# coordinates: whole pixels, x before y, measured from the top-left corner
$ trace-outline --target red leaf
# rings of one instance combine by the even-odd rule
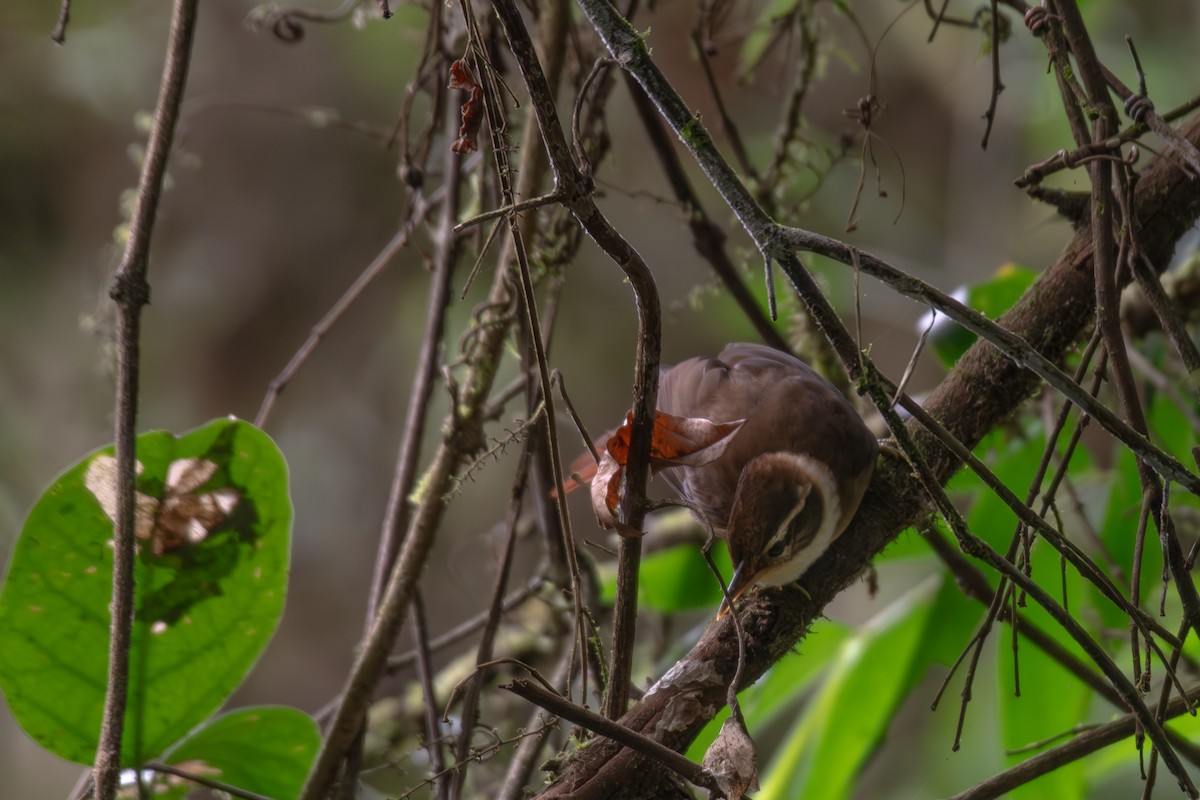
[[[450,80],[447,88],[454,89],[474,90],[477,85],[469,69],[463,59],[457,59],[449,66]]]
[[[597,472],[598,466],[590,450],[575,458],[567,468],[567,477],[563,483],[563,494],[568,494],[583,486],[590,485]],[[551,495],[557,497],[557,489]]]
[[[680,417],[656,411],[651,442],[650,464],[653,471],[674,467],[698,467],[719,458],[745,420],[718,423],[707,419]],[[621,529],[615,514],[620,502],[621,480],[624,468],[628,461],[632,431],[632,413],[629,412],[624,424],[608,438],[603,455],[591,480],[591,489],[593,508],[601,527]],[[568,491],[576,486],[563,486]]]
[[[462,156],[478,150],[477,137],[482,124],[484,113],[482,91],[462,58],[452,63],[449,69],[450,77],[448,88],[466,90],[471,92],[470,96],[463,104],[461,108],[462,123],[460,127],[459,136],[451,145],[451,151]]]

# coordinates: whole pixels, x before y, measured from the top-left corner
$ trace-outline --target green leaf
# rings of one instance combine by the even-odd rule
[[[1122,580],[1117,583],[1126,593],[1131,578],[1140,508],[1142,501],[1141,486],[1133,453],[1125,447],[1119,447],[1105,479],[1108,488],[1107,502],[1099,529],[1099,536],[1109,557],[1120,567]],[[1192,462],[1191,450],[1197,443],[1197,432],[1179,407],[1167,394],[1156,394],[1149,404],[1147,416],[1150,429],[1157,444],[1185,463]],[[1161,579],[1163,566],[1162,551],[1154,521],[1148,520],[1141,568],[1140,595],[1143,608],[1157,608],[1162,589]],[[1185,491],[1173,488],[1170,495],[1171,505],[1177,523],[1200,510],[1200,501]],[[1125,615],[1106,599],[1100,598],[1097,591],[1096,603],[1107,626],[1124,628],[1127,623]],[[1178,596],[1173,588],[1168,594],[1168,604]]]
[[[921,650],[923,660],[930,664],[939,664],[947,668],[951,667],[973,637],[986,612],[986,607],[977,601],[965,596],[947,570],[943,576],[943,582],[934,601],[933,617],[938,621],[927,629]],[[949,535],[940,519],[938,523],[944,535]],[[961,682],[962,675],[960,671],[957,679]]]
[[[828,678],[799,724],[793,729],[762,779],[761,799],[818,796],[826,800],[850,796],[862,767],[887,730],[894,712],[926,664],[921,651],[941,580],[936,578],[917,586],[840,646],[838,656],[827,671]]]
[[[1014,305],[1036,278],[1036,272],[1015,264],[1005,264],[999,268],[993,278],[971,285],[955,293],[959,298],[965,292],[964,302],[970,307],[982,313],[991,319],[996,319]],[[952,367],[977,338],[975,334],[939,314],[937,322],[930,337],[930,342],[935,353],[944,366]]]
[[[987,448],[979,447],[976,452],[997,478],[1023,500],[1045,449],[1045,438],[1040,435],[1030,438],[1015,437],[1005,432],[999,432],[986,438]],[[1002,555],[1007,552],[1011,540],[1016,530],[1017,516],[1006,503],[989,489],[984,488],[966,516],[969,529]]]
[[[638,572],[639,606],[665,613],[671,613],[699,609],[711,609],[714,614],[720,604],[722,597],[718,581],[705,562],[700,543],[693,541],[687,541],[643,557]],[[612,563],[601,566],[600,602],[609,607],[615,602],[616,586],[616,572]],[[664,534],[680,526],[693,529],[696,525],[686,511],[672,517],[666,516],[655,522],[664,523],[655,529],[654,534]],[[716,543],[712,549],[713,560],[727,581],[732,573],[727,548],[723,543]]]
[[[1021,639],[1015,664],[1012,649],[1012,628],[998,624],[993,633],[1000,667],[997,671],[997,689],[1001,697],[999,718],[1004,746],[1011,752],[1068,732],[1084,721],[1093,695],[1092,689],[1041,650]],[[1012,791],[1014,799],[1051,797],[1067,800],[1084,796],[1083,762],[1077,761],[1062,766],[1039,778]],[[1061,602],[1062,575],[1058,553],[1041,544],[1033,550],[1033,576],[1048,593]],[[1041,607],[1030,601],[1021,614],[1059,642],[1062,647],[1088,663],[1081,649]],[[1080,603],[1084,580],[1069,566],[1066,572],[1068,603]],[[1030,759],[1035,751],[1007,755],[1009,766]],[[1014,697],[1014,669],[1019,669],[1021,697]]]
[[[874,558],[873,563],[879,565],[889,562],[896,561],[918,559],[926,559],[930,557],[931,552],[929,547],[915,527],[909,527],[904,530],[887,546],[885,550]]]
[[[123,763],[132,767],[154,758],[219,707],[239,685],[267,643],[281,616],[286,588],[292,514],[284,459],[269,437],[248,423],[223,418],[178,438],[162,431],[137,438],[140,501],[169,508],[167,480],[169,465],[182,459],[205,459],[216,467],[195,495],[235,491],[239,499],[229,515],[196,540],[171,543],[161,534],[168,528],[166,513],[146,522],[154,527],[154,538],[139,542],[127,712],[122,752]],[[0,597],[0,685],[16,718],[30,736],[61,757],[84,764],[93,762],[100,728],[107,672],[112,568],[113,524],[104,509],[104,459],[112,460],[107,447],[72,465],[39,499],[23,525]]]
[[[717,580],[706,563],[700,547],[690,543],[657,552],[644,559],[640,567],[638,580],[640,601],[645,607],[666,613],[705,608],[710,608],[715,612],[721,603],[722,595]],[[712,551],[713,558],[727,580],[733,571],[724,545],[716,545]]]
[[[322,739],[314,719],[299,710],[287,707],[270,706],[241,709],[215,718],[194,731],[170,750],[164,758],[165,763],[239,788],[282,800],[289,800],[298,796]]]
[[[758,63],[771,40],[776,27],[775,21],[794,12],[799,0],[771,0],[760,12],[744,41],[739,56],[739,73],[745,75]]]
[[[1157,444],[1186,464],[1192,462],[1191,450],[1197,444],[1198,432],[1183,410],[1169,395],[1155,392],[1149,404],[1148,414],[1150,427]],[[1200,410],[1193,404],[1193,412]]]

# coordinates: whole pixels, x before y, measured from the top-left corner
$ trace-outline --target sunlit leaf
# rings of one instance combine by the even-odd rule
[[[255,707],[242,709],[217,717],[191,733],[164,756],[165,763],[183,768],[232,786],[274,798],[294,798],[298,796],[321,741],[320,733],[314,720],[299,710],[285,707]]]
[[[827,671],[825,681],[799,723],[792,730],[763,775],[759,799],[816,796],[826,799],[849,797],[867,758],[873,753],[890,724],[892,716],[919,673],[928,665],[920,653],[941,581],[935,578],[915,588],[840,646],[838,655]]]
[[[266,435],[246,422],[222,419],[177,438],[162,431],[138,437],[140,510],[157,516],[143,523],[135,569],[136,588],[127,711],[122,762],[134,766],[156,757],[220,706],[240,683],[272,635],[283,609],[290,549],[291,508],[284,459]],[[99,735],[107,673],[113,525],[105,509],[103,468],[93,466],[111,456],[111,447],[85,457],[62,474],[37,502],[22,528],[0,598],[0,684],[14,715],[29,735],[62,758],[90,764]],[[166,523],[171,466],[187,459],[201,459],[216,465],[197,493],[233,492],[240,500],[214,527],[159,548],[153,538]],[[91,489],[84,481],[91,468]]]
[[[1006,264],[997,270],[994,277],[960,289],[952,294],[962,302],[992,319],[996,319],[1013,305],[1032,284],[1036,277],[1036,273],[1027,268],[1013,264]],[[977,338],[974,333],[964,328],[939,312],[929,341],[934,351],[944,366],[953,366]],[[928,325],[927,316],[920,324],[922,330]]]
[[[1092,689],[1023,637],[1014,658],[1011,627],[998,625],[992,633],[996,638],[993,649],[999,660],[997,675],[1002,743],[1007,750],[1019,750],[1067,732],[1084,721],[1093,695]],[[1081,761],[1063,766],[1011,792],[1012,798],[1032,798],[1053,797],[1065,800],[1084,796]],[[1061,586],[1063,579],[1058,554],[1044,545],[1033,550],[1033,577],[1061,604]],[[1031,600],[1020,610],[1023,616],[1057,641],[1059,645],[1086,663],[1090,663],[1082,650],[1047,612]],[[1065,573],[1068,608],[1078,616],[1078,607],[1086,601],[1081,577],[1069,566]],[[1007,755],[1009,765],[1025,761],[1043,748]],[[1021,697],[1014,696],[1014,670],[1019,670]]]

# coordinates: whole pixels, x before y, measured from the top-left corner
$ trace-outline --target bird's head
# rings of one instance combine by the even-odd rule
[[[750,461],[742,471],[731,510],[726,536],[735,570],[727,591],[734,601],[755,585],[778,586],[797,580],[826,549],[840,531],[839,525],[842,514],[837,485],[829,468],[822,462],[807,455],[788,452],[775,452],[761,455]],[[729,607],[723,603],[718,615],[722,617]]]

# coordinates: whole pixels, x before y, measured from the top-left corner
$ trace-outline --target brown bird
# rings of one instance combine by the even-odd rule
[[[721,421],[745,420],[718,458],[700,467],[671,467],[661,473],[680,496],[703,515],[719,535],[726,539],[735,569],[728,591],[735,600],[755,585],[778,586],[796,581],[848,526],[872,476],[879,445],[852,405],[827,381],[806,364],[788,354],[760,344],[739,343],[726,346],[715,358],[696,357],[669,368],[662,373],[657,409],[676,416]]]

